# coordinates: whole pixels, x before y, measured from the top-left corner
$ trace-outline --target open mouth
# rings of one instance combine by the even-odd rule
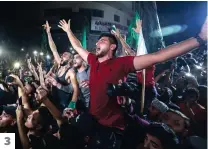
[[[96,52],[99,52],[100,50],[101,49],[97,47],[96,50]]]

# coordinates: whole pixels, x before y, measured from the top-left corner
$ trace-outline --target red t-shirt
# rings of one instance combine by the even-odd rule
[[[155,85],[154,75],[155,67],[153,64],[153,66],[146,68],[145,83],[145,85],[146,87],[153,86]],[[137,73],[138,82],[142,84],[142,71],[138,72]]]
[[[90,90],[90,113],[97,119],[99,123],[105,126],[112,127],[120,128],[120,129],[124,128],[124,121],[123,114],[117,102],[117,98],[115,97],[109,97],[107,94],[107,89],[108,83],[118,84],[119,80],[124,78],[129,72],[135,71],[133,64],[133,61],[134,57],[132,56],[113,58],[100,63],[97,58],[94,54],[90,53],[88,56],[88,63],[90,66],[90,86],[89,84]]]

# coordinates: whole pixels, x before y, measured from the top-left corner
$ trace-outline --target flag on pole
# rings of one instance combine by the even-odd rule
[[[135,48],[133,47],[137,47],[138,43],[138,38],[139,38],[137,34],[138,33],[133,32],[135,31],[131,29],[134,28],[136,25],[136,20],[139,19],[140,19],[138,12],[136,12],[134,17],[131,21],[129,26],[128,27],[128,32],[127,36],[126,41],[129,46]]]
[[[83,20],[84,24],[83,22],[82,33],[82,38],[81,42],[84,49],[85,48],[86,50],[87,46],[87,32],[89,23],[88,22],[86,17],[84,17],[84,22]]]

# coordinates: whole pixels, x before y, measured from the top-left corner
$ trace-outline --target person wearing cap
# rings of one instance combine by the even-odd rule
[[[143,143],[139,144],[140,145],[136,148],[139,149],[176,149],[178,147],[179,143],[179,141],[173,130],[166,125],[162,123],[150,123],[150,124],[146,129],[146,136]]]
[[[167,124],[168,126],[172,128],[180,139],[181,140],[183,140],[188,134],[188,133],[190,126],[190,119],[181,112],[177,110],[170,109],[160,117],[160,122]]]
[[[154,121],[158,121],[160,116],[161,116],[161,114],[165,113],[169,109],[167,105],[166,104],[162,102],[157,99],[154,99],[148,109],[147,118],[149,120]]]
[[[3,133],[10,132],[14,131],[16,124],[16,112],[15,114],[16,107],[10,106],[11,107],[7,106],[3,106],[1,107],[2,109],[3,110],[1,115],[0,116],[0,133]]]
[[[1,106],[1,108],[0,112],[2,109],[2,114],[0,116],[0,133],[15,133],[15,148],[20,149],[22,149],[22,147],[18,131],[17,126],[16,111],[15,113],[16,107],[12,106]]]

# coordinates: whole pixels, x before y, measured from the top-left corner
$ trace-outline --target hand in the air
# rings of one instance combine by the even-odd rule
[[[199,34],[200,37],[205,41],[207,41],[207,29],[208,23],[207,25],[208,19],[208,17],[206,17],[205,23],[203,25]]]
[[[50,28],[48,21],[46,21],[46,24],[42,25],[48,34],[49,33],[50,33],[51,26]]]
[[[63,19],[64,20],[60,20],[58,27],[62,29],[66,32],[69,31],[70,27],[70,21],[69,19],[68,23]]]
[[[142,20],[138,20],[140,19],[136,20],[136,28],[131,28],[138,34],[139,34],[142,27]]]

